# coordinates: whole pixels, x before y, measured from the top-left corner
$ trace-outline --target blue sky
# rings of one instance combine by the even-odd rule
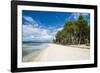
[[[73,20],[74,21],[78,19],[79,15],[81,14],[79,13],[65,12],[56,12],[40,11],[35,11],[23,10],[22,13],[22,17],[23,33],[23,41],[32,41],[36,42],[34,41],[43,42],[53,42],[51,41],[55,38],[55,34],[58,33],[56,32],[62,29],[64,25],[65,21]],[[88,13],[81,13],[83,15],[84,15],[88,22],[90,22],[90,14]]]

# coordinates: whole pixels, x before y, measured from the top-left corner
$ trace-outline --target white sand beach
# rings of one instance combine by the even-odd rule
[[[33,57],[34,53],[32,53],[26,57],[25,56],[25,60],[28,60],[32,62],[33,61],[60,61],[75,60],[86,60],[90,59],[90,49],[79,48],[70,46],[66,46],[55,44],[47,44],[50,46],[44,49],[39,53],[38,53],[36,57]],[[29,60],[30,59],[32,60]]]

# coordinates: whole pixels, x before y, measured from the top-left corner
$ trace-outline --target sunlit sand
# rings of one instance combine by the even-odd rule
[[[55,44],[49,44],[48,43],[49,47],[44,49],[34,57],[34,54],[36,54],[36,53],[32,53],[26,57],[25,58],[26,61],[32,61],[30,62],[37,61],[60,61],[75,60],[86,60],[90,59],[90,50],[88,49],[78,48],[70,46],[66,46]],[[29,60],[30,59],[32,60]]]

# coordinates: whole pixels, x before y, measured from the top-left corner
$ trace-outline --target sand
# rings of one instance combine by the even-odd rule
[[[39,53],[38,54],[36,57],[31,56],[32,54],[32,52],[30,56],[31,61],[62,61],[75,60],[86,60],[90,59],[90,49],[79,48],[70,46],[66,46],[55,44],[47,44],[50,46],[44,49]],[[26,59],[29,59],[27,56]]]

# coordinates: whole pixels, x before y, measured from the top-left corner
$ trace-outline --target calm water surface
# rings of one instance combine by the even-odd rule
[[[33,42],[29,43],[31,42],[25,43],[27,42],[23,43],[23,44],[22,48],[23,46],[22,51],[22,57],[23,57],[31,53],[37,52],[42,50],[48,47],[48,43],[31,43]]]

